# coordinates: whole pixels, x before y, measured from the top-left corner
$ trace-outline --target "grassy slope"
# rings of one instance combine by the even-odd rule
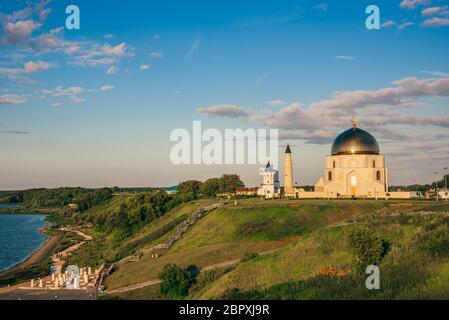
[[[184,266],[192,264],[201,267],[228,260],[241,258],[245,252],[252,251],[263,252],[283,247],[296,241],[318,227],[344,220],[348,216],[360,212],[364,212],[383,207],[379,202],[346,202],[330,204],[326,202],[312,202],[308,204],[290,201],[280,202],[262,202],[257,199],[244,200],[236,207],[232,206],[219,209],[202,219],[165,255],[157,259],[145,256],[138,262],[128,264],[122,267],[107,279],[108,288],[112,289],[156,278],[166,263],[174,263]]]
[[[268,202],[252,199],[241,201],[237,207],[231,206],[217,210],[200,221],[163,257],[155,259],[145,255],[141,261],[126,265],[108,278],[107,285],[111,289],[155,278],[166,263],[174,263],[184,266],[194,264],[201,267],[231,259],[241,258],[244,253],[251,250],[261,252],[277,248],[277,251],[237,265],[235,269],[226,273],[193,291],[189,298],[211,299],[219,297],[229,289],[238,288],[253,299],[268,297],[297,299],[314,298],[424,298],[441,296],[449,298],[449,288],[446,284],[449,279],[449,264],[447,259],[434,259],[414,249],[416,237],[427,223],[436,219],[435,214],[439,216],[449,211],[449,207],[426,202],[386,201],[278,201]],[[393,245],[381,267],[383,291],[379,292],[368,291],[364,286],[365,276],[354,272],[354,258],[346,244],[346,231],[356,225],[368,225]],[[121,294],[121,298],[135,299],[157,297],[153,289],[141,289],[136,292]],[[330,267],[348,272],[347,276],[338,278],[322,276],[319,271]],[[400,213],[412,214],[417,219],[400,223],[398,219]],[[435,212],[422,219],[421,211]]]
[[[209,205],[212,201],[201,200],[197,202],[184,204],[174,209],[158,219],[147,225],[135,233],[129,236],[115,245],[117,242],[115,233],[103,234],[90,229],[90,233],[94,236],[94,240],[88,243],[77,251],[75,255],[69,258],[69,263],[81,265],[86,265],[97,266],[106,261],[110,261],[114,262],[134,253],[141,249],[145,249],[164,242],[168,239],[169,235],[174,233],[177,226],[189,217],[196,210],[202,205]],[[86,216],[92,216],[106,214],[111,211],[115,210],[123,203],[130,198],[127,196],[119,196],[114,198],[102,205],[93,207],[82,214]]]
[[[443,210],[430,204],[416,204],[406,205],[391,204],[380,210],[375,214],[364,214],[354,219],[347,219],[351,224],[346,224],[317,229],[295,243],[276,253],[241,264],[234,270],[196,293],[191,297],[204,299],[220,297],[228,289],[240,289],[245,294],[236,297],[254,299],[266,298],[283,299],[398,299],[449,298],[449,259],[431,257],[417,250],[415,245],[417,236],[430,223],[442,224],[442,212],[449,212],[448,205]],[[366,276],[354,271],[354,258],[346,244],[345,230],[355,227],[352,224],[365,225],[375,229],[377,234],[388,240],[392,247],[381,267],[382,291],[367,291],[364,285]],[[343,277],[330,277],[321,275],[319,271],[330,267],[345,271],[349,274]],[[409,212],[415,217],[404,223],[400,223],[398,212]],[[416,212],[418,209],[435,210],[436,212],[428,214]]]

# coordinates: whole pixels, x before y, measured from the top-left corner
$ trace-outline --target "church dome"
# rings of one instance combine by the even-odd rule
[[[379,154],[380,150],[379,145],[377,141],[371,134],[364,130],[357,128],[354,124],[353,128],[347,130],[337,136],[332,145],[331,154],[334,155],[362,154]]]

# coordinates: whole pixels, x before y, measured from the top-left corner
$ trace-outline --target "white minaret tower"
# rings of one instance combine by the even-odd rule
[[[294,189],[293,186],[293,172],[292,165],[291,150],[289,145],[287,145],[287,146],[284,157],[284,192],[287,197],[294,197],[295,195]]]

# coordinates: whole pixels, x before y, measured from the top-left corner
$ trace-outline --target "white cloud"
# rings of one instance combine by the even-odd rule
[[[160,35],[157,34],[153,36],[153,39],[157,41],[158,40],[160,40]]]
[[[68,96],[77,95],[82,93],[85,92],[85,88],[78,86],[73,86],[65,88],[61,86],[57,86],[54,90],[41,90],[40,92],[44,94],[45,95],[56,96],[54,97]]]
[[[5,34],[1,40],[2,43],[15,45],[20,44],[25,44],[27,43],[32,32],[40,27],[41,25],[31,20],[22,20],[15,22],[6,22],[4,29]]]
[[[421,98],[438,98],[449,97],[449,77],[442,78],[421,79],[410,77],[393,82],[394,86],[375,90],[360,90],[337,92],[333,94],[332,98],[319,101],[304,107],[298,102],[294,102],[276,112],[267,110],[257,113],[243,106],[231,105],[214,105],[207,108],[198,109],[199,113],[211,115],[234,118],[241,118],[251,122],[260,122],[271,128],[281,129],[287,136],[300,138],[312,143],[327,143],[334,134],[341,129],[342,125],[349,124],[352,117],[358,114],[363,115],[363,125],[385,139],[398,140],[407,138],[407,136],[385,127],[387,125],[432,126],[443,128],[449,128],[449,116],[417,115],[407,115],[394,110],[418,105]]]
[[[340,55],[338,56],[331,57],[334,59],[341,60],[346,60],[348,61],[353,60],[356,58],[352,56]]]
[[[53,66],[51,64],[47,62],[39,61],[33,62],[35,61],[30,61],[26,63],[24,67],[24,71],[27,73],[36,73],[36,72],[44,70],[44,71],[47,70]]]
[[[275,107],[283,106],[283,105],[287,104],[287,102],[283,100],[268,100],[270,101],[266,101],[265,103],[270,106]]]
[[[403,30],[411,26],[415,25],[415,23],[413,22],[408,21],[406,22],[401,23],[398,27],[399,30]]]
[[[444,18],[433,17],[433,18],[425,20],[421,25],[427,27],[442,27],[449,26],[449,18],[446,17]]]
[[[106,39],[113,39],[115,37],[114,34],[105,34],[104,37]]]
[[[388,28],[396,25],[396,22],[393,20],[389,20],[387,21],[380,26],[383,28]]]
[[[265,73],[259,76],[256,80],[256,85],[262,85],[265,81],[269,79],[269,74],[270,73],[266,72]]]
[[[140,66],[140,70],[146,70],[150,69],[151,66],[147,64],[143,64],[141,65]]]
[[[449,7],[447,5],[445,6],[440,6],[430,7],[423,10],[422,13],[423,16],[430,16],[435,15],[441,13],[445,14],[447,11]]]
[[[323,12],[328,10],[329,6],[329,5],[325,3],[320,3],[322,4],[319,4],[313,7],[315,9],[319,11],[323,11]]]
[[[41,71],[45,71],[55,66],[50,63],[42,61],[29,61],[22,67],[4,67],[0,68],[0,77],[5,77],[10,79],[21,80],[27,83],[32,83],[33,80],[23,76],[27,74],[37,73]]]
[[[11,130],[0,130],[0,133],[3,134],[10,134],[25,135],[31,133],[27,131]]]
[[[74,59],[71,63],[75,65],[84,66],[89,66],[94,67],[104,65],[109,65],[113,64],[117,62],[122,58],[129,57],[133,55],[130,49],[125,42],[123,42],[115,46],[112,46],[108,44],[100,47],[97,43],[88,43],[83,45],[87,48],[80,48],[80,44],[73,44],[66,49],[66,54],[69,48],[73,49],[73,53],[77,53]]]
[[[25,103],[26,101],[25,99],[21,97],[16,94],[7,94],[5,95],[0,95],[0,105],[16,105]]]
[[[77,104],[80,104],[85,102],[86,100],[83,98],[79,96],[70,96],[71,101]]]
[[[80,86],[73,86],[65,88],[61,86],[57,86],[55,89],[51,90],[41,90],[38,92],[44,96],[58,97],[68,97],[72,102],[77,103],[81,103],[85,101],[85,99],[79,95],[86,92],[91,90],[87,90]]]
[[[101,87],[101,91],[108,91],[114,89],[114,86],[110,85],[105,85]]]
[[[425,70],[421,71],[421,73],[428,74],[433,75],[431,76],[442,77],[449,77],[449,73],[445,72],[437,71],[432,71]]]
[[[414,9],[419,5],[424,5],[429,3],[431,1],[429,0],[404,0],[400,3],[400,7],[403,8],[410,9],[410,10]]]
[[[150,57],[153,59],[163,59],[164,57],[164,53],[162,52],[154,51],[150,53]]]
[[[197,110],[199,113],[207,115],[224,117],[237,118],[246,117],[250,115],[250,112],[244,108],[237,105],[227,104],[221,104],[219,105],[214,105],[204,108],[200,108]]]
[[[200,39],[196,39],[192,44],[190,49],[186,55],[187,60],[188,59],[195,53],[199,46],[201,41]]]
[[[106,74],[116,74],[118,72],[118,68],[114,66],[112,66],[108,68],[106,72]]]
[[[109,45],[107,45],[103,46],[101,51],[97,54],[101,55],[110,56],[114,56],[123,57],[126,53],[126,44],[123,42],[118,45],[113,47]]]

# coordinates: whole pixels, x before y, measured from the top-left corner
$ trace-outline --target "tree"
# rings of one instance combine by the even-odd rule
[[[194,180],[191,180],[180,183],[177,188],[177,193],[181,195],[189,194],[196,198],[199,192],[201,186],[201,182],[199,181]]]
[[[194,274],[190,272],[186,269],[182,269],[182,268],[174,264],[167,264],[164,268],[159,277],[162,281],[160,286],[160,290],[161,294],[173,299],[179,299],[187,296],[189,288],[190,288],[194,280]]]
[[[239,188],[244,187],[244,183],[243,183],[238,175],[234,174],[225,174],[220,178],[219,183],[219,192],[222,193],[234,193],[235,195],[237,188]]]
[[[210,197],[214,197],[219,193],[220,187],[220,179],[218,178],[212,178],[207,180],[201,185],[200,192],[203,196]]]
[[[387,252],[388,250],[388,243],[384,240],[376,235],[373,230],[366,228],[356,228],[358,229],[351,230],[348,237],[348,243],[350,247],[354,253],[358,262],[362,268],[366,268],[369,265],[375,265],[379,264]]]

